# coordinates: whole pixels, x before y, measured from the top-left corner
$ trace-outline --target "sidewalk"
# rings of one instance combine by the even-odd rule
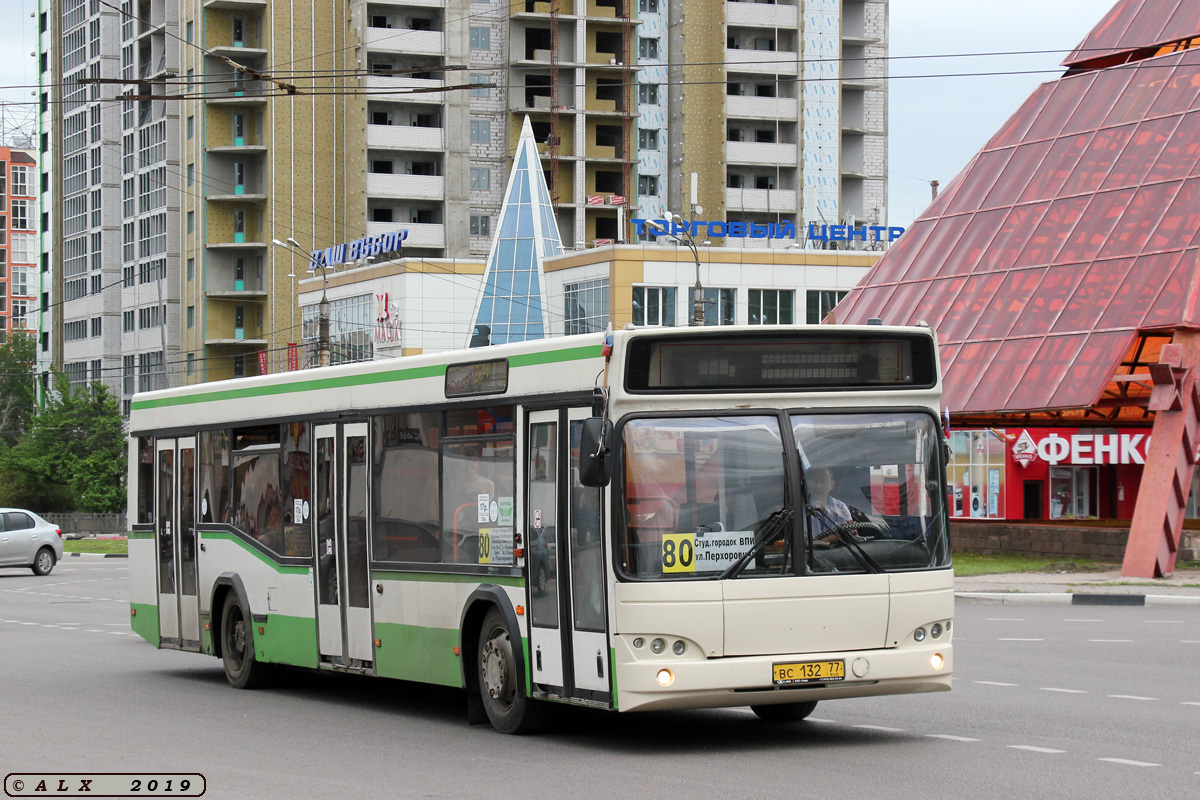
[[[1178,571],[1166,579],[1122,578],[1119,568],[1104,572],[1088,573],[1011,573],[955,578],[955,597],[961,601],[1015,604],[1024,603],[1088,605],[1200,605],[1200,570]]]

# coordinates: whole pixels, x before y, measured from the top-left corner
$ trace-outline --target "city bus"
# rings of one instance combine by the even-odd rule
[[[929,328],[823,325],[630,329],[282,373],[137,394],[132,402],[129,451],[130,587],[132,629],[155,646],[216,656],[234,688],[263,687],[282,666],[439,684],[465,689],[468,720],[514,734],[537,728],[553,701],[619,711],[747,706],[766,721],[802,721],[821,700],[950,690],[953,593],[937,343]]]

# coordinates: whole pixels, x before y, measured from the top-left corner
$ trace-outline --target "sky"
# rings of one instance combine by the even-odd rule
[[[944,187],[1040,83],[1063,74],[1059,62],[1111,8],[1116,0],[890,0],[890,65],[889,224],[907,226],[930,201],[930,180],[938,180]],[[28,55],[37,50],[36,14],[39,0],[0,0],[5,24],[0,27],[0,100],[26,102],[33,99],[28,88],[4,88],[37,84],[36,59]],[[940,54],[1001,53],[1034,50],[1054,50],[1040,55],[906,59],[901,57]],[[905,79],[898,76],[1041,70],[1043,74]],[[23,119],[30,106],[0,111]]]
[[[1107,13],[1117,0],[891,0],[890,11],[889,181],[889,225],[907,226],[931,202],[930,181],[937,179],[944,188],[1041,83],[1062,75],[1061,61]],[[1039,55],[1012,55],[911,60],[899,57],[938,54],[992,53],[1055,50]],[[895,76],[1044,70],[1043,74],[906,79]]]

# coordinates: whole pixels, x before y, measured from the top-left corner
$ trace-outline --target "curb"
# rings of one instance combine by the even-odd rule
[[[1165,606],[1200,606],[1200,596],[1186,595],[1157,595],[1110,593],[1105,594],[1087,593],[1034,593],[1012,592],[957,592],[955,599],[986,604],[1040,605],[1130,606],[1160,607]]]
[[[128,554],[119,554],[109,553],[105,554],[93,553],[85,553],[72,552],[68,553],[64,553],[64,557],[78,557],[101,558],[128,558]]]

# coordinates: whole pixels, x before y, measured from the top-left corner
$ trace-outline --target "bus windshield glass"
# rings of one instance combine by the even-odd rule
[[[809,571],[818,573],[890,571],[947,567],[950,558],[943,506],[944,491],[939,478],[941,471],[938,449],[941,439],[935,422],[929,414],[909,412],[880,414],[795,414],[790,418],[804,476],[805,498],[799,510],[811,546],[806,547]]]
[[[743,577],[784,574],[792,569],[786,526],[769,525],[773,514],[784,507],[787,484],[784,447],[777,416],[743,416],[634,419],[623,425],[626,525],[618,535],[617,552],[622,571],[632,578],[718,577],[756,543],[758,533],[773,537],[739,572]]]

